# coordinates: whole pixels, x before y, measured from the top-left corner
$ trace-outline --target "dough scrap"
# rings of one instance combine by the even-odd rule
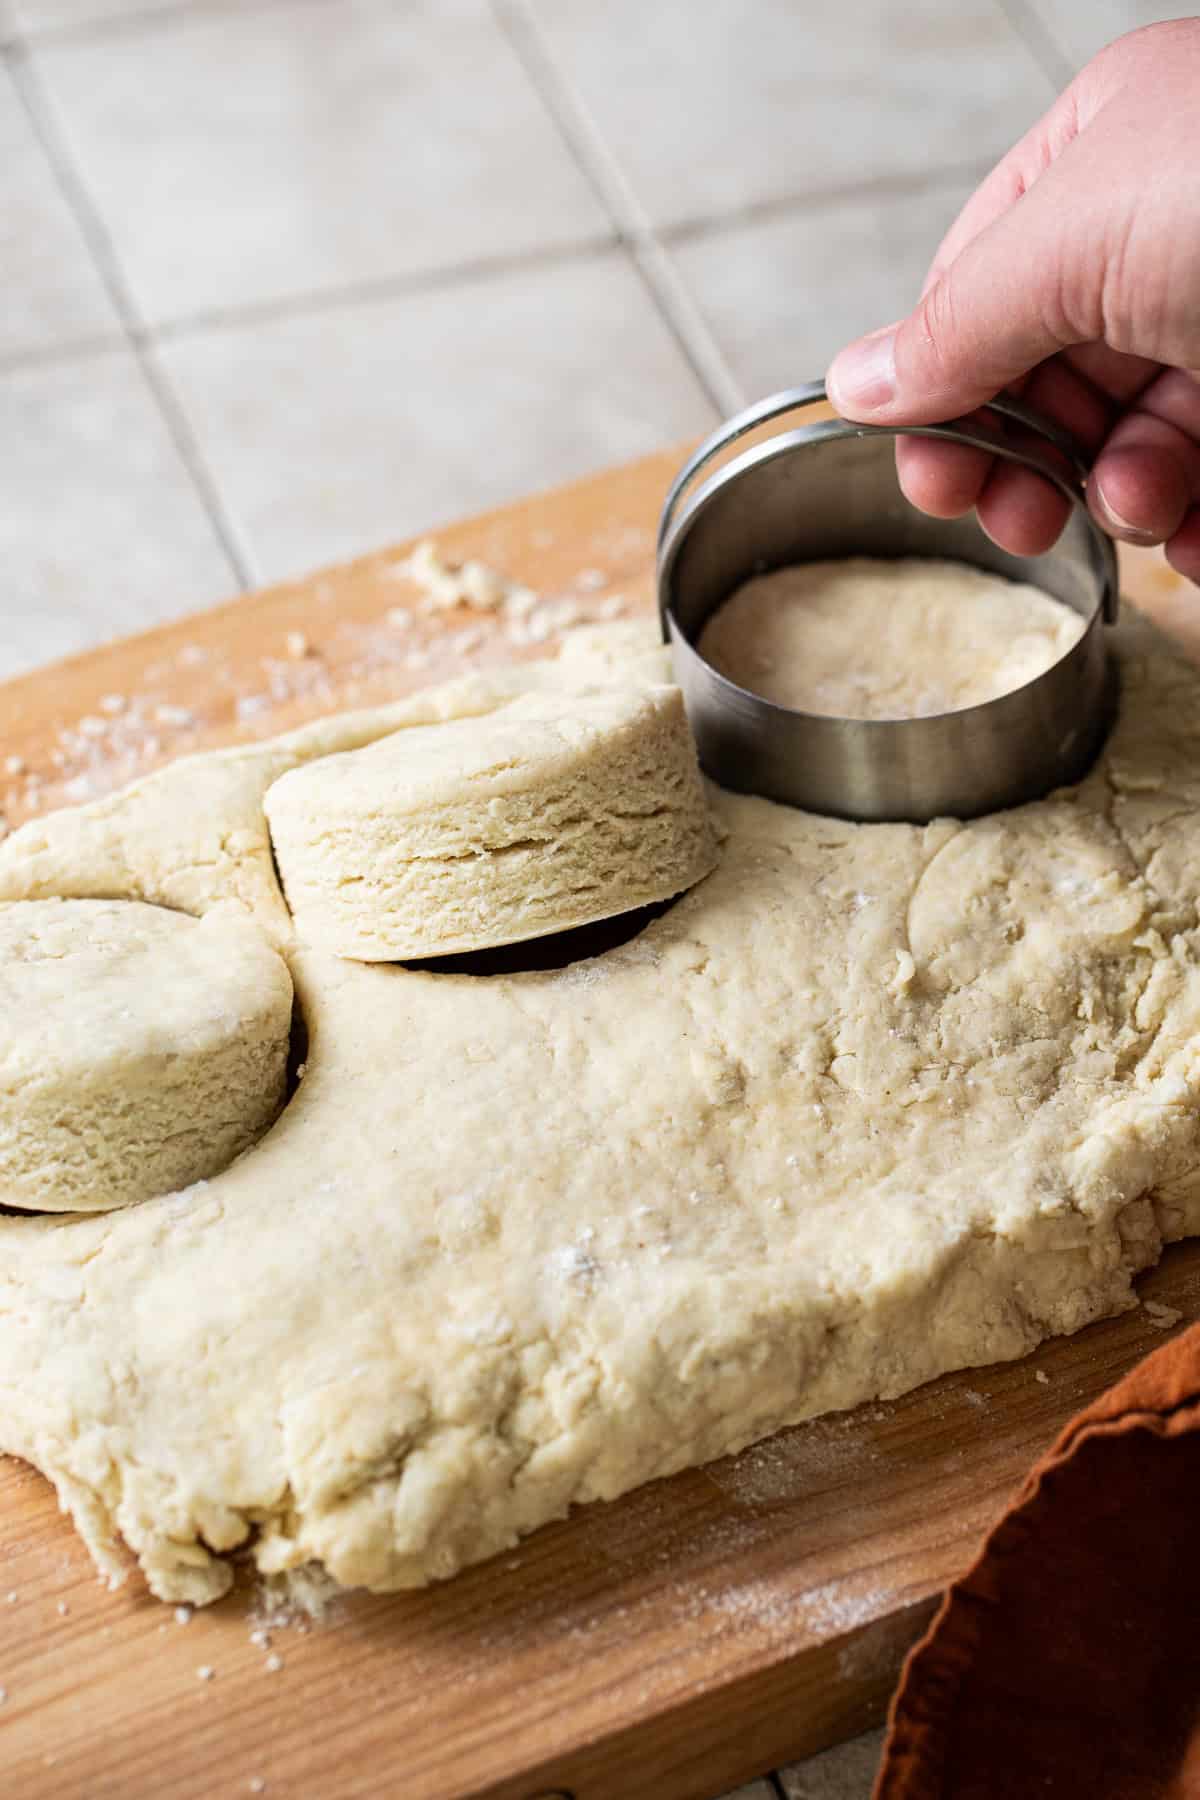
[[[926,716],[977,705],[1020,687],[1063,657],[1084,632],[1084,618],[1039,589],[954,561],[910,558],[901,562],[859,557],[794,565],[753,578],[737,590],[706,623],[697,646],[706,661],[739,686],[776,703],[812,713],[866,719]]]
[[[714,790],[710,799],[727,833],[716,871],[626,946],[559,971],[478,978],[351,963],[283,939],[310,1032],[307,1076],[273,1131],[216,1180],[102,1218],[0,1218],[0,1445],[46,1472],[105,1570],[120,1576],[122,1539],[163,1599],[208,1601],[226,1590],[237,1545],[266,1573],[320,1566],[340,1583],[387,1591],[446,1576],[582,1503],[731,1451],[801,1418],[911,1388],[947,1370],[1009,1358],[1133,1303],[1132,1279],[1170,1239],[1200,1231],[1200,677],[1150,629],[1132,621],[1113,634],[1123,659],[1123,709],[1099,763],[1079,786],[1017,811],[959,824],[857,826]],[[176,764],[125,798],[24,826],[0,850],[0,894],[161,884],[165,830],[188,856],[190,904],[205,915],[237,903],[278,925],[288,914],[268,884],[260,797],[295,741]],[[541,672],[543,684],[637,684],[662,658],[593,642]],[[245,836],[245,853],[214,854],[223,790]],[[207,802],[186,832],[200,760]]]
[[[712,872],[717,848],[680,690],[663,687],[587,694],[529,694],[489,714],[390,736],[366,749],[318,760],[284,776],[268,790],[264,802],[281,877],[298,933],[313,946],[362,961],[417,958],[488,948],[563,931],[672,897]]]
[[[114,1208],[177,1190],[223,1170],[268,1128],[284,1101],[293,996],[288,968],[253,924],[212,916],[202,920],[129,901],[41,900],[0,905],[0,1204],[41,1211],[82,1211]]]

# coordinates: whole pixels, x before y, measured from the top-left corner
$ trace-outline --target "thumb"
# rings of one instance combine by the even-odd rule
[[[1092,312],[1090,292],[1098,230],[1089,256],[1087,232],[1074,228],[1084,211],[1067,154],[1020,198],[970,242],[923,295],[914,312],[900,322],[858,340],[840,352],[826,373],[829,396],[838,413],[849,419],[873,423],[928,423],[957,417],[981,405],[1057,351],[1088,340],[1095,333],[1072,322]],[[1093,283],[1098,293],[1102,268]]]

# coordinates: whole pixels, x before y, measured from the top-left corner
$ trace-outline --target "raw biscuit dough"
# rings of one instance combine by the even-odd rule
[[[712,871],[717,847],[679,688],[663,686],[586,694],[529,694],[489,714],[395,734],[372,746],[312,762],[283,776],[266,794],[265,807],[283,886],[299,935],[316,947],[364,961],[427,957],[523,941],[579,926],[674,896]]]
[[[727,834],[716,871],[626,946],[555,972],[471,978],[341,961],[293,939],[272,872],[261,795],[285,768],[391,731],[511,699],[518,684],[626,687],[666,678],[661,654],[592,638],[554,662],[240,749],[191,758],[116,796],[24,826],[0,850],[0,895],[120,892],[260,918],[285,949],[311,1033],[307,1075],[275,1129],[215,1181],[105,1217],[0,1219],[0,1444],[50,1476],[104,1569],[120,1573],[122,1538],[161,1597],[207,1601],[228,1588],[235,1546],[267,1572],[320,1564],[339,1582],[385,1589],[421,1584],[498,1550],[568,1508],[735,1449],[791,1421],[906,1390],[948,1369],[1020,1356],[1042,1340],[1133,1304],[1132,1278],[1170,1238],[1200,1230],[1200,678],[1159,637],[1122,625],[1123,711],[1100,761],[1080,785],[1032,806],[962,824],[857,826],[722,792],[711,799]]]
[[[262,1134],[277,1116],[284,1099],[293,996],[288,968],[254,925],[214,915],[198,921],[179,913],[128,901],[49,899],[0,905],[0,1204],[34,1210],[79,1211],[112,1208],[175,1190],[220,1172]]]
[[[736,684],[776,703],[813,713],[867,719],[925,716],[977,705],[1020,687],[1063,657],[1084,632],[1084,618],[1042,591],[955,561],[909,558],[896,561],[861,557],[796,565],[753,578],[736,591],[707,622],[697,646],[706,660]]]

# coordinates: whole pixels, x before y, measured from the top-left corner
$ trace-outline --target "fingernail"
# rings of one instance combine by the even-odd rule
[[[839,353],[828,370],[827,387],[830,399],[839,412],[850,415],[876,411],[888,405],[895,397],[896,386],[895,365],[895,329],[890,327],[855,342]]]
[[[1131,542],[1149,545],[1159,541],[1154,533],[1134,525],[1122,517],[1106,498],[1098,478],[1094,482],[1094,493],[1099,510],[1104,516],[1104,521],[1111,533],[1119,535]]]

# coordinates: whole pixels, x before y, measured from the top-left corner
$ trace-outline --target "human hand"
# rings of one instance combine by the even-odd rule
[[[967,414],[1005,389],[1068,428],[1094,458],[1087,498],[1094,517],[1111,536],[1136,544],[1163,543],[1173,568],[1200,584],[1200,17],[1147,28],[1118,40],[1098,55],[974,193],[945,238],[933,262],[920,302],[909,318],[851,344],[836,357],[827,376],[830,399],[844,417],[875,424],[925,424]],[[902,489],[914,504],[937,517],[955,517],[975,507],[989,537],[1016,554],[1037,555],[1052,546],[1066,521],[1068,504],[1042,479],[978,450],[916,438],[899,438],[896,452]]]

